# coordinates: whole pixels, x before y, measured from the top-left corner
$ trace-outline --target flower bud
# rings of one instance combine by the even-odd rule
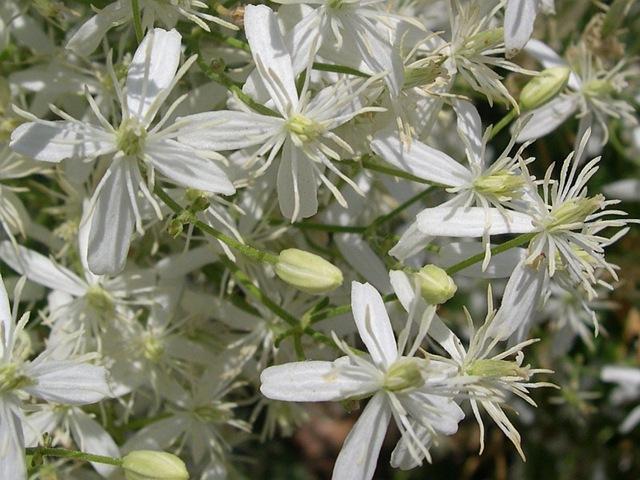
[[[519,103],[521,110],[531,110],[540,107],[556,95],[567,85],[571,70],[567,67],[553,67],[544,70],[535,77],[530,80],[524,87],[520,95]]]
[[[426,265],[417,272],[416,276],[419,281],[422,296],[429,304],[436,305],[444,303],[450,299],[457,291],[457,287],[451,277],[442,269],[434,265]]]
[[[166,452],[146,450],[139,450],[127,454],[123,459],[122,467],[125,472],[125,478],[128,480],[188,480],[189,476],[188,472],[184,463],[180,458],[172,454]]]
[[[319,256],[308,252],[297,249],[286,249],[281,252],[275,267],[275,271],[278,277],[287,283],[305,292],[313,294],[322,294],[333,290],[341,285],[343,281],[343,276],[341,270]]]

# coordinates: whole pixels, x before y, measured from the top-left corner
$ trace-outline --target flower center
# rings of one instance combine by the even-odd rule
[[[143,339],[142,346],[143,354],[146,359],[154,363],[158,363],[162,356],[164,352],[164,346],[161,340],[154,336],[148,335]]]
[[[22,373],[16,364],[11,363],[8,363],[0,365],[0,394],[23,388],[30,385],[33,385],[35,382],[27,376]]]
[[[92,285],[85,294],[85,298],[91,307],[98,312],[106,315],[113,313],[114,309],[114,303],[110,294],[99,285]]]
[[[566,229],[572,229],[581,228],[589,215],[594,213],[603,207],[604,199],[604,195],[598,194],[593,197],[571,199],[566,201],[556,208],[551,211],[549,218],[545,225],[546,231],[552,231]]]
[[[521,175],[516,175],[506,170],[500,170],[489,175],[479,177],[474,181],[473,186],[474,190],[482,195],[495,197],[500,201],[507,201],[519,198],[521,197],[524,180]]]
[[[600,79],[595,79],[586,83],[583,87],[582,91],[585,95],[590,96],[597,97],[611,94],[615,93],[616,89],[611,81]]]
[[[323,127],[318,123],[299,114],[296,114],[289,119],[286,124],[287,129],[291,133],[295,143],[307,143],[315,140],[323,131]]]
[[[464,56],[469,56],[479,54],[488,49],[493,48],[503,42],[504,36],[504,28],[495,28],[482,31],[468,38],[462,47],[458,50],[457,54]]]
[[[233,418],[232,409],[231,404],[216,402],[211,403],[213,404],[199,406],[194,409],[194,415],[204,422],[223,423]]]
[[[425,361],[417,358],[401,358],[392,364],[385,373],[383,384],[384,389],[391,392],[403,392],[421,387],[424,383],[424,380],[420,363]]]
[[[130,119],[123,122],[118,129],[116,138],[118,149],[128,156],[138,156],[143,150],[147,132],[135,119]]]

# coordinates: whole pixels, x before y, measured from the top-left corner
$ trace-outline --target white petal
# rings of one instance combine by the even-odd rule
[[[155,113],[164,99],[169,93],[168,89],[172,84],[179,64],[181,52],[181,35],[174,29],[169,31],[159,28],[155,28],[148,32],[136,51],[128,70],[126,85],[127,108],[131,117],[137,118],[145,125],[149,123],[152,118],[145,119],[148,112]]]
[[[25,480],[27,477],[25,456],[24,455],[24,441],[20,419],[15,412],[18,407],[10,401],[3,398],[0,402],[0,478],[5,479]]]
[[[231,195],[235,192],[235,188],[223,170],[211,160],[199,156],[196,152],[177,142],[171,140],[153,141],[145,147],[145,154],[150,157],[154,166],[165,176],[180,186],[202,190],[208,192]]]
[[[77,297],[83,295],[87,288],[84,282],[75,274],[69,270],[55,263],[48,258],[32,250],[16,245],[9,241],[0,242],[0,258],[14,270],[19,273],[26,276],[30,280],[51,289],[63,291]]]
[[[107,372],[103,367],[69,361],[57,361],[44,359],[39,363],[37,358],[33,364],[27,365],[26,369],[27,375],[36,380],[36,384],[25,388],[25,391],[37,397],[51,402],[74,405],[81,405],[95,403],[111,395],[106,376]]]
[[[505,11],[504,26],[504,30],[506,53],[507,58],[514,56],[519,50],[523,48],[531,36],[535,20],[539,6],[539,0],[508,0]]]
[[[381,392],[374,396],[367,405],[356,423],[347,437],[334,466],[332,480],[369,480],[373,477],[382,444],[384,440],[391,415],[391,411],[384,393]]]
[[[539,138],[553,131],[576,111],[578,104],[578,95],[563,95],[552,100],[541,107],[532,111],[528,121],[518,133],[517,138],[518,143]]]
[[[4,357],[4,350],[5,346],[9,340],[10,333],[13,329],[13,319],[10,305],[5,285],[1,275],[0,278],[0,320],[2,328],[0,331],[0,358]]]
[[[50,408],[46,408],[31,414],[24,419],[23,426],[23,431],[25,439],[25,447],[35,447],[42,439],[44,432],[53,432],[59,425],[61,419],[61,415]]]
[[[286,33],[285,37],[285,41],[288,51],[292,53],[292,61],[294,74],[299,74],[307,68],[310,59],[314,58],[317,51],[321,44],[317,39],[320,32],[319,25],[320,27],[321,15],[319,9],[314,9],[295,24],[293,28]],[[282,7],[279,11],[279,15],[282,15]]]
[[[436,207],[423,210],[417,217],[418,224],[421,231],[426,234],[436,236],[469,237],[481,237],[485,232],[491,235],[513,233],[527,233],[535,231],[532,221],[532,217],[524,213],[509,211],[506,215],[494,208],[472,207],[466,208]]]
[[[14,151],[28,157],[41,161],[57,163],[67,158],[80,159],[91,159],[115,150],[115,137],[111,134],[87,124],[65,121],[41,121],[25,123],[19,126],[12,132],[10,146]]]
[[[487,332],[488,336],[502,340],[508,339],[517,331],[517,341],[521,341],[528,333],[533,317],[539,306],[545,283],[547,268],[541,265],[536,269],[528,265],[526,259],[522,259],[515,269],[506,286],[501,305]]]
[[[121,22],[131,16],[131,7],[124,2],[115,2],[108,5],[81,25],[79,29],[73,34],[66,44],[66,48],[70,49],[82,56],[88,56],[99,46],[108,30]]]
[[[618,430],[623,434],[629,433],[633,429],[640,423],[640,404],[633,409],[631,411],[623,421]]]
[[[474,105],[466,100],[455,99],[451,102],[456,113],[457,127],[459,133],[466,147],[468,157],[470,162],[481,166],[483,161],[482,156],[483,138],[482,125],[480,117],[478,112]]]
[[[269,92],[279,112],[285,117],[298,106],[298,98],[290,53],[286,46],[275,15],[271,9],[263,5],[256,6],[248,5],[245,10],[244,23],[247,40],[251,48],[252,55],[261,75],[264,85]]]
[[[365,344],[373,360],[378,367],[386,368],[396,360],[398,355],[396,341],[384,303],[378,291],[368,283],[364,284],[353,281],[351,292],[351,302],[354,318],[360,337]]]
[[[317,213],[318,206],[317,193],[317,178],[312,160],[307,157],[302,150],[295,146],[291,140],[287,140],[284,144],[277,176],[277,189],[280,208],[283,215],[292,221],[310,217]]]
[[[261,372],[261,393],[268,398],[276,400],[304,402],[337,401],[374,391],[379,387],[373,379],[364,373],[360,376],[343,373],[339,367],[349,365],[350,359],[343,357],[334,362],[322,361],[313,361],[295,362],[269,367]]]
[[[631,386],[636,386],[640,387],[640,368],[632,367],[610,365],[603,368],[601,372],[601,379],[606,382],[618,383],[622,385]]]
[[[262,144],[279,133],[283,127],[283,120],[251,112],[245,112],[225,110],[201,113],[179,118],[176,122],[184,125],[178,132],[178,140],[197,149],[219,151],[235,150]]]
[[[419,227],[418,223],[414,221],[402,235],[397,244],[389,250],[389,254],[401,260],[405,259],[420,252],[429,244],[433,237],[429,234],[425,234]]]
[[[70,417],[70,427],[73,438],[81,451],[88,453],[116,458],[120,458],[120,452],[115,442],[112,438],[101,425],[88,415],[78,408],[75,408]],[[111,475],[118,467],[93,462],[92,465],[97,472],[104,477]]]
[[[126,178],[130,173],[124,159],[112,164],[98,186],[99,192],[92,216],[89,220],[91,224],[88,248],[88,261],[90,270],[95,274],[112,274],[121,271],[125,265],[134,224],[134,215],[127,190],[126,183]]]
[[[387,162],[396,167],[426,180],[448,186],[461,186],[470,180],[471,174],[465,167],[447,155],[417,140],[413,140],[410,144],[401,141],[395,131],[386,130],[377,134],[371,144],[372,150]]]

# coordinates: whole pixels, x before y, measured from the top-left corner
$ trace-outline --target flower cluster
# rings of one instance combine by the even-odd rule
[[[640,132],[631,88],[637,87],[640,69],[624,48],[625,20],[640,12],[630,1],[586,7],[582,15],[591,19],[581,34],[558,38],[535,28],[569,15],[566,4],[545,0],[435,0],[430,2],[365,0],[275,0],[268,5],[190,0],[106,0],[89,9],[86,2],[4,0],[0,10],[0,259],[6,283],[15,286],[11,310],[4,283],[0,281],[0,478],[20,480],[52,470],[61,478],[88,478],[90,468],[106,479],[123,472],[126,478],[233,478],[249,469],[241,458],[257,441],[293,433],[309,419],[304,402],[333,402],[360,413],[335,460],[333,479],[372,479],[387,436],[395,438],[389,465],[406,471],[431,462],[465,421],[476,421],[482,454],[488,416],[524,460],[526,445],[510,412],[535,414],[537,387],[562,388],[551,359],[568,354],[576,338],[593,350],[600,312],[613,308],[606,298],[619,282],[618,269],[606,251],[637,223],[615,204],[640,200],[638,178],[617,178],[607,186],[596,180],[612,142],[619,156],[640,153]],[[637,368],[608,365],[601,379],[621,383],[615,396],[637,380]],[[552,355],[537,355],[535,343],[553,334]],[[638,423],[638,406],[622,423],[626,433]],[[36,315],[17,315],[26,305]]]

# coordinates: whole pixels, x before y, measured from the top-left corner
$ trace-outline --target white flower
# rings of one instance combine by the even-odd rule
[[[215,16],[211,15],[200,10],[208,8],[207,4],[200,0],[139,0],[139,5],[143,31],[151,30],[158,19],[169,28],[173,28],[181,16],[195,23],[201,28],[208,32],[211,30],[205,21],[210,21],[231,29],[237,30],[236,26]],[[81,25],[68,40],[66,47],[84,56],[91,54],[100,44],[107,33],[111,28],[133,20],[132,4],[125,0],[117,0],[103,8]]]
[[[518,232],[523,228],[519,225],[520,213],[512,211],[523,195],[525,182],[520,166],[523,147],[510,156],[515,140],[512,140],[495,162],[488,164],[486,149],[490,128],[482,135],[480,116],[474,106],[465,100],[453,100],[453,106],[456,112],[459,135],[464,144],[469,167],[465,166],[444,153],[417,140],[403,143],[394,132],[382,132],[376,136],[371,144],[372,150],[392,165],[411,174],[434,183],[448,187],[447,192],[456,194],[440,207],[427,208],[417,215],[416,220],[405,232],[398,243],[388,253],[402,260],[424,249],[432,237],[439,234],[442,218],[447,219],[447,225],[451,222],[466,218],[468,212],[485,212],[482,234],[487,251],[490,229],[496,231],[501,224],[507,232]],[[450,229],[454,236],[470,236],[468,230],[462,228],[464,220],[460,224],[461,230]]]
[[[19,126],[12,134],[11,147],[16,151],[37,160],[56,163],[66,158],[88,161],[100,156],[113,155],[113,161],[95,190],[92,200],[94,210],[91,219],[88,260],[90,269],[97,274],[116,273],[123,269],[134,227],[139,234],[144,233],[140,212],[143,198],[153,205],[158,218],[163,218],[159,207],[152,195],[156,170],[177,184],[215,193],[232,194],[235,190],[223,171],[202,152],[198,152],[175,140],[177,130],[175,125],[162,129],[166,120],[184,96],[174,103],[162,119],[152,128],[151,123],[173,87],[186,72],[196,58],[191,56],[179,70],[181,36],[174,30],[155,29],[149,32],[138,48],[129,67],[125,89],[121,90],[111,68],[122,110],[122,120],[117,128],[110,125],[97,109],[92,98],[87,94],[87,100],[99,121],[98,125],[87,124],[58,111],[65,120],[56,122],[40,120],[22,112],[31,122]],[[141,167],[143,165],[147,179],[143,179]]]
[[[390,420],[394,418],[403,438],[394,453],[392,464],[408,468],[420,464],[422,457],[430,458],[428,450],[431,437],[440,434],[454,434],[463,415],[457,404],[450,399],[454,392],[448,381],[449,372],[438,361],[428,362],[413,356],[420,344],[420,339],[416,340],[404,355],[409,325],[397,344],[382,298],[371,285],[352,282],[352,310],[360,337],[367,347],[370,356],[359,355],[334,335],[334,340],[346,355],[334,361],[310,361],[289,363],[268,368],[261,373],[261,391],[266,397],[277,400],[311,402],[371,398],[346,440],[335,464],[333,479],[369,479],[373,477],[380,449]],[[433,307],[424,312],[420,325],[425,334],[434,311]]]
[[[610,365],[604,367],[601,372],[601,379],[606,382],[616,383],[617,386],[612,393],[611,398],[613,404],[616,405],[626,402],[640,399],[640,369],[632,367],[617,365]],[[619,427],[620,433],[627,433],[634,429],[640,422],[640,405],[636,405],[630,412]]]
[[[591,129],[594,133],[594,141],[600,147],[608,142],[608,118],[622,119],[632,126],[638,123],[633,106],[616,96],[628,89],[627,78],[638,74],[637,66],[627,66],[627,60],[623,59],[611,68],[607,68],[602,62],[589,51],[586,45],[580,44],[576,47],[569,50],[567,55],[572,57],[570,62],[572,69],[566,92],[537,109],[533,110],[531,117],[517,135],[517,140],[521,142],[539,138],[553,131],[575,113],[580,120],[575,148],[587,130]],[[537,40],[531,40],[526,44],[525,51],[541,62],[545,68],[568,65],[566,61],[558,56],[550,47]]]
[[[277,178],[278,197],[282,214],[293,221],[314,215],[318,208],[317,182],[321,181],[344,206],[344,198],[323,172],[325,167],[357,190],[357,186],[332,163],[342,159],[331,144],[352,152],[351,147],[331,131],[361,113],[371,110],[363,106],[360,96],[375,79],[367,81],[344,81],[323,89],[311,100],[307,91],[308,77],[301,94],[297,93],[292,60],[280,31],[273,11],[264,6],[247,6],[245,13],[245,29],[256,67],[278,116],[269,116],[248,111],[219,111],[197,114],[177,120],[176,124],[181,126],[179,141],[194,148],[218,151],[233,150],[257,146],[250,163],[254,163],[259,156],[268,154],[266,162],[258,172],[264,172],[282,149]]]
[[[72,405],[83,405],[97,402],[110,395],[105,368],[84,363],[81,359],[57,359],[56,346],[47,348],[34,359],[30,361],[23,360],[21,351],[26,346],[21,343],[21,334],[29,318],[29,313],[24,314],[16,324],[17,308],[11,311],[4,284],[0,277],[0,426],[0,478],[22,480],[27,478],[24,455],[23,415],[22,411],[24,398],[31,396],[44,401]],[[19,283],[15,297],[19,297],[21,287]]]

